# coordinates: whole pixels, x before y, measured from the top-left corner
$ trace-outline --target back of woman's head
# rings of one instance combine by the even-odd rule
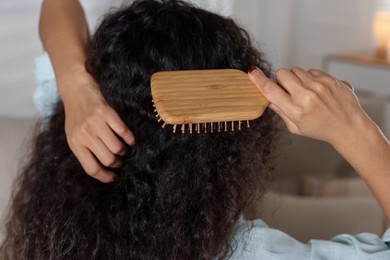
[[[270,178],[272,152],[276,129],[273,115],[268,109],[261,118],[253,121],[251,128],[242,131],[205,134],[173,133],[171,127],[162,128],[155,118],[150,89],[150,77],[154,72],[168,70],[207,69],[236,68],[244,71],[251,65],[256,65],[270,75],[270,70],[263,58],[251,45],[248,35],[231,20],[193,7],[180,1],[138,1],[128,7],[114,12],[105,17],[91,41],[89,49],[87,67],[100,86],[104,97],[134,133],[137,142],[123,158],[123,165],[116,170],[117,178],[112,184],[102,184],[87,176],[67,145],[64,129],[64,109],[60,102],[47,130],[38,135],[31,161],[22,174],[14,200],[7,230],[7,240],[2,249],[4,254],[14,259],[210,259],[227,256],[234,245],[231,241],[234,225],[240,215],[258,195],[264,192]]]

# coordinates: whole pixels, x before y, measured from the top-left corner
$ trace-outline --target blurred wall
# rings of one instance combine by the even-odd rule
[[[228,13],[233,12],[233,16],[244,26],[249,29],[260,47],[265,52],[275,68],[298,65],[306,68],[321,67],[322,57],[328,53],[351,52],[368,52],[372,44],[372,38],[370,30],[371,18],[376,1],[360,0],[259,0],[225,0],[230,6],[224,11]],[[0,115],[21,116],[31,116],[37,114],[32,101],[32,95],[35,85],[33,73],[34,67],[34,57],[43,51],[39,40],[37,27],[41,0],[2,0],[0,4]],[[95,22],[99,16],[107,10],[111,4],[118,6],[122,1],[118,0],[103,1],[89,0],[81,0],[86,10],[89,23],[92,29],[95,28]]]
[[[40,0],[4,0],[0,2],[0,114],[25,115],[35,113],[35,111],[32,100],[32,94],[34,87],[33,68],[33,57],[38,54],[41,48],[38,38],[36,25],[38,21],[39,7]]]
[[[235,1],[234,10],[235,17],[252,32],[260,47],[268,56],[275,68],[284,67],[301,66],[305,68],[321,68],[323,56],[330,53],[357,52],[370,52],[372,44],[371,22],[377,1],[357,0],[283,0],[241,0]]]

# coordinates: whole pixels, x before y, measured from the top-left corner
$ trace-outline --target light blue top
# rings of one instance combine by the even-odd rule
[[[349,260],[379,260],[390,259],[390,228],[386,231],[382,238],[370,233],[363,233],[356,235],[341,234],[328,241],[320,240],[312,240],[305,244],[300,242],[279,230],[268,227],[263,221],[258,219],[253,221],[240,221],[236,229],[232,246],[237,248],[230,259],[233,260],[256,260],[260,259],[271,260]]]
[[[271,260],[312,260],[316,259],[327,260],[377,260],[390,259],[390,228],[384,235],[382,239],[376,235],[368,233],[364,233],[353,236],[344,234],[339,235],[328,241],[318,240],[312,240],[308,243],[304,244],[291,237],[282,231],[268,227],[262,220],[248,221],[239,220],[231,246],[235,249],[231,258],[233,260],[256,260],[260,259]],[[48,56],[46,53],[36,58],[36,68],[35,73],[38,85],[34,95],[34,100],[43,119],[43,128],[52,113],[53,106],[58,100],[59,96],[57,90],[54,73]]]
[[[33,98],[35,104],[39,113],[40,113],[42,122],[41,127],[42,131],[46,126],[51,115],[52,115],[55,104],[58,102],[59,98],[55,76],[50,59],[47,53],[45,53],[35,58],[35,72],[34,72],[37,84],[37,87],[34,93]]]

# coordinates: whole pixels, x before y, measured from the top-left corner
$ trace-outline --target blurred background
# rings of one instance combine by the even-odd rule
[[[314,68],[324,69],[339,78],[351,81],[362,105],[389,138],[390,134],[390,64],[388,56],[388,40],[390,36],[390,0],[201,0],[191,0],[193,2],[232,17],[249,31],[256,45],[265,53],[275,70],[282,67],[300,66],[307,69]],[[312,238],[327,239],[339,233],[349,233],[370,232],[381,235],[388,226],[380,208],[364,183],[341,157],[329,145],[295,136],[289,136],[287,141],[288,145],[277,163],[277,179],[273,192],[268,195],[259,208],[259,216],[263,218],[272,226],[285,231],[303,242]],[[0,214],[4,213],[8,201],[12,183],[20,166],[20,160],[24,158],[27,137],[33,127],[37,113],[32,97],[36,85],[34,75],[34,58],[43,52],[38,35],[38,24],[41,0],[1,0],[0,5]],[[119,6],[128,1],[112,0],[99,1],[93,0],[81,0],[92,33],[100,16],[111,8]]]

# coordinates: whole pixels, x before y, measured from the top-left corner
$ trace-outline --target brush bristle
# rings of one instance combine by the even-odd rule
[[[227,121],[223,122],[207,122],[201,123],[179,124],[175,124],[172,129],[174,134],[175,133],[177,132],[178,126],[181,130],[182,134],[188,133],[193,134],[194,130],[198,135],[202,132],[206,133],[210,132],[211,133],[224,131],[225,132],[238,130],[241,131],[243,126],[243,122],[241,121]],[[156,114],[155,116],[157,120],[158,124],[162,122],[162,128],[165,128],[170,125],[163,121],[159,114],[158,114],[156,110],[155,109]],[[250,120],[243,121],[246,123],[246,128],[250,128]]]
[[[204,123],[188,124],[176,125],[172,125],[171,124],[173,133],[176,133],[178,128],[182,134],[188,133],[191,134],[195,133],[199,134],[204,133],[219,133],[222,131],[226,132],[231,131],[241,131],[243,128],[243,122],[241,121],[232,121],[230,122],[218,122]],[[244,122],[246,128],[250,128],[250,123],[251,122],[248,121]],[[164,122],[163,122],[161,126],[162,128],[166,128],[170,125]],[[161,118],[158,122],[162,122]]]

